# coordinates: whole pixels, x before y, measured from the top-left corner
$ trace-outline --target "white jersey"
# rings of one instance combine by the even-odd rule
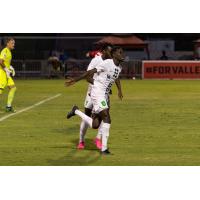
[[[112,86],[115,81],[119,76],[120,73],[122,69],[121,66],[116,66],[114,63],[113,59],[108,59],[102,62],[96,67],[95,67],[97,70],[96,76],[92,77],[94,78],[94,83],[92,86],[92,91],[91,91],[93,95],[98,95],[96,96],[104,95],[108,95]]]
[[[87,71],[91,70],[95,68],[103,62],[103,60],[101,56],[102,55],[96,55],[91,61],[87,69]],[[92,88],[92,84],[89,84],[88,87],[87,94],[90,94]],[[94,74],[94,78],[96,75],[97,74]]]

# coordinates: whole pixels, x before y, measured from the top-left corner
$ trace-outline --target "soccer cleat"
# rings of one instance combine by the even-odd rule
[[[6,106],[6,112],[11,112],[15,113],[16,111],[16,109],[15,111],[13,107],[10,107]]]
[[[101,151],[102,145],[102,143],[100,139],[96,138],[95,138],[94,142],[98,150],[99,148]]]
[[[67,119],[68,119],[75,115],[75,111],[79,109],[76,105],[75,106],[74,105],[72,109],[67,115]]]
[[[81,150],[85,148],[85,143],[83,142],[81,142],[77,145],[77,149]]]
[[[107,149],[103,151],[101,151],[101,155],[110,155],[112,153]]]

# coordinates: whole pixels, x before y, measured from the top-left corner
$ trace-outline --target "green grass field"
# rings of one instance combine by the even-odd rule
[[[113,86],[113,94],[111,97],[111,110],[112,124],[110,132],[109,145],[111,151],[114,155],[106,156],[101,156],[93,144],[93,140],[96,134],[96,130],[89,130],[86,139],[86,149],[82,151],[75,150],[79,137],[79,126],[80,120],[77,116],[67,121],[65,117],[67,112],[73,104],[77,104],[82,110],[87,87],[87,83],[83,81],[69,88],[65,88],[62,80],[17,80],[16,84],[18,88],[14,104],[18,111],[61,92],[61,96],[38,106],[32,109],[9,118],[0,122],[0,165],[27,166],[62,166],[75,165],[82,166],[86,165],[103,166],[139,166],[153,166],[195,165],[200,165],[200,81],[164,81],[149,80],[143,81],[123,80],[122,83],[124,97],[123,101],[118,100],[115,86]],[[7,95],[7,90],[0,99],[0,107],[2,112],[6,101]],[[7,113],[0,113],[0,118],[4,117]]]

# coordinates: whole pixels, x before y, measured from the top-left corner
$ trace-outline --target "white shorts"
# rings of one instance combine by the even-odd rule
[[[87,93],[84,104],[84,107],[92,110],[93,109],[93,105],[91,97],[89,93]]]
[[[109,96],[103,95],[92,95],[91,98],[93,105],[93,112],[97,114],[104,110],[109,108]]]
[[[84,104],[84,107],[92,110],[93,113],[96,113],[94,108],[93,105],[92,99],[90,94],[88,93],[87,93]],[[108,108],[110,108],[110,100],[109,95],[106,95],[105,97]],[[103,110],[99,109],[102,110],[100,112]]]

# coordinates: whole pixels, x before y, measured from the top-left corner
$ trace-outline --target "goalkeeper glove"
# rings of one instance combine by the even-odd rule
[[[10,66],[10,69],[13,77],[14,77],[16,73],[15,74],[15,70],[13,66]]]
[[[5,67],[4,70],[6,72],[7,78],[10,78],[11,71]]]

